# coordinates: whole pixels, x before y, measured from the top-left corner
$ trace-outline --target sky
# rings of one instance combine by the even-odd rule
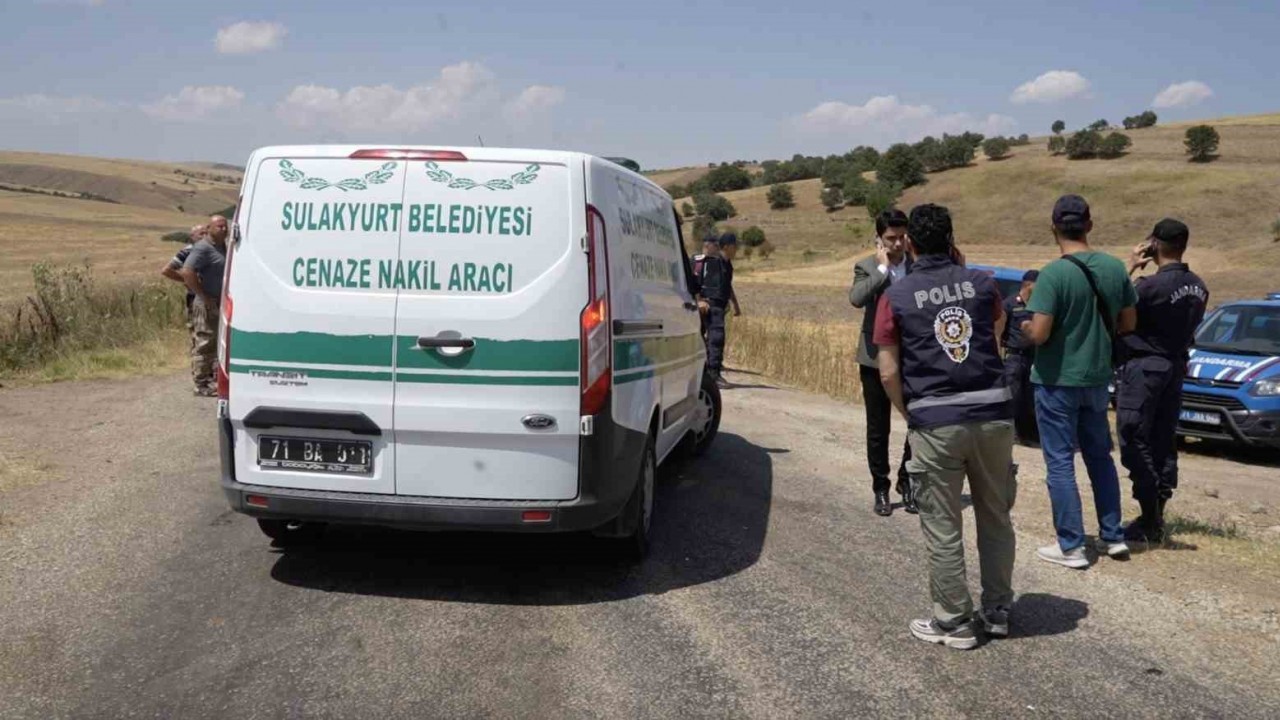
[[[1277,111],[1274,47],[1280,28],[1275,2],[992,1],[971,6],[913,0],[867,3],[844,0],[556,2],[538,1],[402,2],[299,0],[193,2],[166,0],[0,0],[0,148],[175,161],[200,160],[243,164],[254,147],[273,144],[344,142],[375,145],[496,145],[564,149],[633,158],[646,168],[845,152],[859,144],[878,146],[949,132],[1043,135],[1057,118],[1073,128],[1154,109],[1164,121]]]

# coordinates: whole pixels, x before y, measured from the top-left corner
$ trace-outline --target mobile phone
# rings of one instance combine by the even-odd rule
[[[1154,238],[1148,238],[1146,247],[1142,250],[1141,257],[1144,258],[1155,258],[1157,249],[1156,246],[1156,242]]]

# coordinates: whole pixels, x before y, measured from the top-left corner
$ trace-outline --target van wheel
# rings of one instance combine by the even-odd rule
[[[325,528],[324,523],[306,522],[291,520],[260,518],[256,520],[261,531],[280,547],[298,546],[315,542],[321,537]]]
[[[644,449],[638,477],[634,491],[624,510],[627,524],[634,528],[631,534],[619,539],[621,555],[624,559],[636,563],[643,561],[648,554],[650,542],[650,530],[653,513],[657,466],[653,437],[649,436]]]
[[[720,390],[712,376],[704,371],[698,396],[698,403],[695,412],[696,416],[690,435],[692,442],[691,448],[692,454],[696,456],[704,454],[717,435],[722,413]]]

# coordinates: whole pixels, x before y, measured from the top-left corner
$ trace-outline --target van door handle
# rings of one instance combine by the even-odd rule
[[[662,320],[613,320],[613,334],[616,336],[627,336],[649,334],[659,334],[663,332],[664,326]]]
[[[475,340],[470,338],[438,337],[440,336],[426,337],[418,337],[417,344],[418,348],[431,349],[449,349],[470,350],[474,348],[475,344]]]

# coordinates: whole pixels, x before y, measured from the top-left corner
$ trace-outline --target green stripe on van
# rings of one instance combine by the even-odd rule
[[[531,340],[500,340],[477,338],[475,349],[455,357],[445,357],[436,352],[415,349],[418,336],[362,335],[339,335],[310,332],[276,333],[239,330],[233,327],[231,333],[231,360],[262,361],[333,365],[392,366],[393,340],[399,347],[398,366],[403,368],[530,372],[549,371],[574,372],[578,371],[579,343],[577,339],[543,341]]]
[[[704,345],[701,337],[697,332],[683,336],[640,338],[614,341],[614,372],[621,372],[629,369],[645,367],[683,359],[703,351]]]
[[[394,379],[399,382],[437,384],[494,385],[549,386],[575,386],[579,383],[577,376],[493,375],[477,374],[395,373]],[[294,367],[261,366],[233,362],[230,367],[232,374],[260,374],[285,381],[304,378],[376,381],[389,382],[393,379],[393,373],[386,371],[341,370],[300,366]]]

